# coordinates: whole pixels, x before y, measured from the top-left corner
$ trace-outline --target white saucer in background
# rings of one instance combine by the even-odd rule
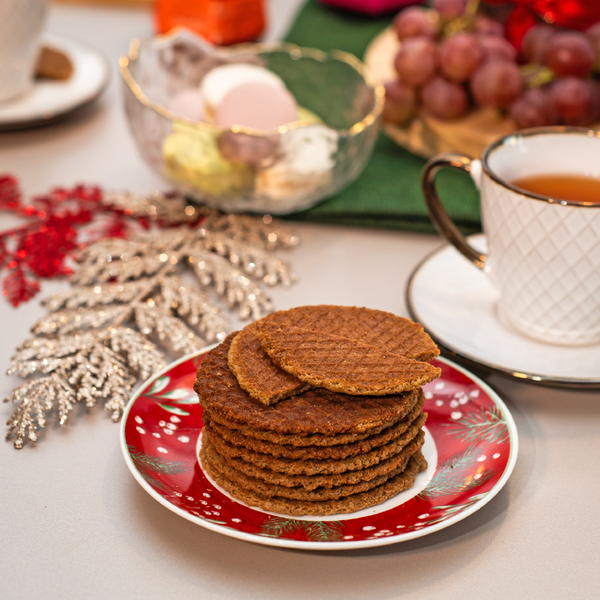
[[[496,303],[498,294],[491,284],[487,276],[466,259],[452,245],[446,245],[427,257],[415,270],[411,276],[407,290],[407,305],[413,319],[421,323],[438,344],[457,355],[478,365],[520,379],[527,379],[555,385],[564,385],[576,387],[600,387],[600,345],[575,347],[552,345],[535,341],[523,336],[501,323],[496,314]],[[480,234],[469,238],[470,243],[486,251],[486,237]]]
[[[72,38],[54,34],[47,33],[42,36],[42,45],[58,50],[67,55],[73,66],[73,72],[70,78],[64,81],[36,80],[35,86],[31,92],[13,100],[0,104],[0,131],[15,130],[45,124],[64,116],[70,112],[94,101],[100,94],[108,82],[109,74],[108,64],[103,55],[93,48]]]

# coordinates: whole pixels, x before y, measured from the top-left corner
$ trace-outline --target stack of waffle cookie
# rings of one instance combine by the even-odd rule
[[[425,362],[438,355],[438,349],[420,325],[385,312],[356,307],[310,306],[277,312],[242,329],[207,354],[198,370],[195,387],[205,414],[200,457],[203,468],[214,481],[234,497],[251,506],[289,515],[326,515],[352,512],[378,504],[412,486],[417,474],[428,466],[421,452],[424,439],[423,393],[420,387],[440,375],[440,370]]]

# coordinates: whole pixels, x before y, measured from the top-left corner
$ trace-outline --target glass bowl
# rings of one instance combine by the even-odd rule
[[[360,175],[370,156],[377,135],[385,92],[361,61],[349,54],[337,51],[327,53],[283,43],[267,44],[249,44],[217,49],[187,30],[179,29],[167,35],[132,41],[128,55],[120,59],[120,70],[124,83],[125,107],[129,124],[140,153],[152,169],[193,199],[228,211],[245,211],[284,214],[308,208],[345,187]],[[239,62],[263,65],[281,77],[299,105],[298,120],[271,131],[260,131],[238,126],[223,128],[177,116],[167,108],[174,96],[184,90],[197,89],[204,75],[213,67],[232,62]]]

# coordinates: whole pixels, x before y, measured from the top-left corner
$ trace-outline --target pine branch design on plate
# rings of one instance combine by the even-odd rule
[[[269,252],[273,249],[295,246],[299,240],[269,217],[227,216],[215,210],[201,207],[206,217],[199,231],[184,227],[160,230],[131,239],[108,239],[90,245],[78,256],[79,266],[71,278],[72,287],[42,301],[49,312],[32,327],[33,337],[22,342],[17,349],[8,372],[29,379],[4,400],[18,405],[8,421],[7,439],[14,437],[15,448],[38,440],[38,429],[45,426],[50,413],[57,412],[60,425],[65,424],[76,402],[84,402],[90,409],[101,399],[114,421],[119,421],[135,383],[147,378],[166,364],[168,354],[181,356],[223,339],[230,328],[229,319],[214,297],[240,317],[258,319],[273,309],[271,301],[261,288],[261,283],[290,285],[295,279],[288,266]],[[171,413],[182,415],[188,414],[179,404],[189,403],[185,398],[165,398],[160,405]]]
[[[128,451],[138,471],[148,471],[163,475],[168,475],[192,471],[193,467],[181,461],[168,461],[160,457],[154,456],[143,451],[133,446],[128,445]]]
[[[466,502],[456,504],[433,506],[428,510],[435,511],[435,514],[427,513],[419,516],[419,521],[413,529],[417,527],[420,528],[424,526],[431,526],[444,521],[467,510],[485,497],[486,493],[471,496]]]
[[[170,382],[170,377],[164,376],[157,379],[148,393],[144,394],[144,398],[149,398],[164,410],[172,414],[180,416],[188,416],[191,414],[178,405],[184,405],[199,404],[199,400],[197,395],[193,389],[186,389],[180,388],[169,391],[165,393],[160,393],[166,388]]]
[[[334,541],[342,538],[343,522],[337,521],[312,521],[274,517],[264,522],[261,528],[261,535],[268,537],[291,537],[296,533],[302,533],[307,540],[314,541]]]
[[[480,452],[480,445],[471,445],[463,451],[441,462],[429,484],[415,498],[427,500],[437,497],[456,494],[468,491],[480,486],[494,476],[495,471],[491,469],[473,472],[473,464]]]
[[[166,494],[170,492],[170,488],[164,483],[152,475],[154,474],[169,475],[190,471],[194,468],[185,463],[178,461],[167,461],[163,459],[144,452],[131,445],[128,445],[128,452],[140,476],[151,486],[158,491]]]
[[[453,436],[467,443],[478,442],[494,442],[498,444],[503,444],[509,441],[509,434],[506,422],[500,410],[496,407],[489,408],[481,406],[478,411],[473,411],[464,416],[452,423],[447,423],[443,425],[448,428],[448,433]]]

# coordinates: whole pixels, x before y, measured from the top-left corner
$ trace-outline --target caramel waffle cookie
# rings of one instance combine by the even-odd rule
[[[345,484],[329,487],[320,486],[313,489],[307,489],[302,485],[294,487],[287,487],[246,475],[237,469],[235,465],[218,453],[212,444],[209,437],[202,443],[201,458],[203,450],[205,456],[214,467],[241,487],[256,492],[262,496],[271,497],[275,496],[295,500],[321,501],[326,500],[336,500],[343,497],[366,491],[378,486],[404,470],[411,455],[421,448],[415,442],[403,451],[400,464],[396,464],[391,471],[367,481],[362,481],[352,484]],[[334,475],[324,476],[334,479]],[[321,475],[314,476],[320,479]]]
[[[404,418],[418,400],[418,390],[403,395],[373,396],[351,396],[322,389],[311,389],[300,395],[285,399],[271,406],[266,406],[256,402],[240,386],[228,366],[228,352],[234,333],[218,346],[206,354],[198,369],[194,388],[199,397],[200,404],[214,420],[226,419],[228,427],[234,424],[242,428],[275,434],[271,440],[279,443],[278,436],[318,436],[327,446],[329,437],[341,434],[371,434],[379,427],[384,428]],[[309,445],[317,445],[311,439]]]
[[[314,446],[323,447],[354,443],[355,442],[366,439],[394,425],[398,420],[383,423],[360,433],[324,434],[301,435],[287,434],[281,434],[274,432],[247,427],[238,423],[224,419],[220,414],[204,412],[214,421],[232,430],[235,430],[248,437],[277,444],[301,447]]]
[[[293,500],[280,497],[267,497],[240,486],[225,475],[215,467],[204,451],[204,445],[201,450],[201,457],[202,467],[217,484],[233,497],[243,502],[249,506],[285,515],[298,516],[308,515],[321,516],[350,513],[377,505],[391,498],[401,492],[412,487],[418,473],[427,469],[427,463],[420,450],[411,456],[404,471],[390,478],[382,484],[367,491],[358,493],[335,500],[317,501]]]
[[[269,356],[264,352],[257,334],[257,323],[253,323],[243,328],[233,339],[228,354],[228,364],[231,371],[235,376],[241,388],[248,393],[251,397],[265,405],[270,405],[282,399],[296,395],[305,391],[310,388],[310,384],[302,382],[282,369],[274,365]]]
[[[423,361],[431,360],[439,355],[439,349],[420,324],[384,311],[355,307],[323,305],[297,307],[286,311],[277,311],[264,318],[261,322],[276,325],[284,329],[295,327],[337,335],[362,342],[407,358]]]
[[[442,370],[427,363],[409,359],[361,342],[336,335],[290,326],[284,328],[268,322],[259,322],[258,326],[259,336],[263,350],[269,355],[274,364],[304,382],[333,391],[353,395],[383,395],[396,394],[415,389],[440,376]]]
[[[403,419],[388,427],[371,435],[335,445],[306,445],[302,446],[283,443],[276,443],[246,435],[240,430],[229,427],[212,419],[208,413],[204,413],[204,422],[223,439],[230,444],[258,454],[266,454],[275,458],[306,461],[311,460],[339,460],[365,453],[388,443],[403,435],[416,419],[422,415],[423,399],[422,394],[419,400],[408,415]]]
[[[426,413],[422,413],[402,435],[385,444],[368,451],[339,459],[302,459],[298,460],[276,457],[269,454],[259,453],[242,446],[237,446],[228,442],[217,432],[211,423],[205,424],[205,428],[209,433],[211,441],[219,453],[229,459],[240,459],[256,468],[292,475],[340,474],[349,471],[358,471],[369,468],[396,455],[418,435],[426,420]],[[239,468],[247,474],[254,475],[249,469]]]
[[[310,461],[305,468],[301,461],[291,465],[287,464],[281,465],[277,460],[270,464],[274,467],[290,468],[287,472],[277,468],[263,467],[235,455],[214,432],[206,430],[211,442],[217,451],[229,463],[244,474],[267,482],[289,487],[302,486],[306,489],[312,489],[319,486],[330,487],[345,484],[351,484],[370,479],[388,472],[399,462],[399,458],[413,442],[419,441],[421,447],[424,439],[424,432],[420,430],[414,431],[388,446],[368,454],[339,461],[323,461],[327,464],[322,465],[315,461]]]
[[[285,492],[281,493],[281,487],[289,488],[294,498],[299,497],[305,492],[316,492],[320,494],[326,494],[328,490],[335,490],[335,494],[342,490],[351,489],[347,486],[360,486],[365,483],[377,480],[404,469],[410,456],[423,445],[424,433],[420,432],[414,439],[399,452],[373,466],[359,470],[330,474],[300,475],[291,475],[260,468],[239,458],[232,459],[221,454],[215,445],[212,436],[207,436],[214,449],[228,465],[232,469],[247,477],[249,482],[263,482],[270,490],[274,489],[277,495],[286,496]]]

